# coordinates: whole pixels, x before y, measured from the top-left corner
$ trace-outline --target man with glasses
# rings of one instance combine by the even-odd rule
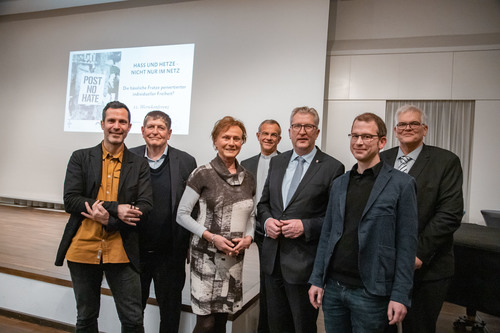
[[[404,105],[396,111],[394,132],[401,145],[381,153],[381,159],[414,177],[417,185],[418,221],[418,246],[414,264],[415,272],[412,307],[403,323],[404,333],[419,332],[435,332],[438,317],[454,272],[453,245],[453,233],[459,228],[463,214],[462,170],[459,158],[450,151],[436,147],[423,144],[423,139],[426,135],[428,130],[425,113],[414,105]]]
[[[263,187],[267,177],[270,162],[271,158],[279,154],[277,147],[281,139],[281,128],[278,122],[272,119],[268,119],[263,121],[259,126],[258,131],[256,135],[260,145],[260,153],[252,157],[242,161],[241,165],[253,174],[257,182],[257,188],[255,198],[256,205],[261,197]],[[260,273],[259,315],[258,333],[265,333],[269,331],[267,316],[267,302],[265,290],[264,274],[261,267]],[[259,253],[259,258],[261,258],[262,252],[262,244],[264,237],[264,231],[259,228],[255,230],[254,240],[257,245]]]
[[[289,135],[294,149],[271,158],[267,179],[257,209],[257,224],[265,233],[262,249],[262,269],[265,275],[269,327],[271,332],[317,332],[316,323],[318,312],[308,301],[308,286],[307,282],[312,271],[315,254],[328,201],[328,195],[332,181],[344,172],[344,166],[337,160],[319,150],[315,145],[319,132],[319,116],[315,109],[307,107],[297,107],[291,113]]]
[[[409,306],[413,279],[413,268],[417,239],[417,225],[416,188],[414,179],[406,174],[395,169],[390,165],[380,161],[379,152],[386,144],[386,127],[381,118],[372,113],[365,113],[355,118],[350,135],[350,149],[357,162],[350,171],[335,180],[332,187],[314,265],[314,269],[309,281],[311,285],[309,292],[310,302],[316,309],[321,305],[324,313],[326,331],[344,333],[383,332],[387,324],[392,325],[402,321]]]

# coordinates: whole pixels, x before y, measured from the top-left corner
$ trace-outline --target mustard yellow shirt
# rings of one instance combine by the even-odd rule
[[[107,232],[102,224],[86,217],[74,237],[66,255],[66,260],[75,262],[91,264],[110,263],[128,263],[129,261],[123,245],[122,239],[119,231],[111,232]],[[96,199],[104,201],[117,201],[119,180],[121,170],[123,155],[123,150],[114,156],[109,153],[102,144],[103,155],[102,156],[102,176],[100,188]]]

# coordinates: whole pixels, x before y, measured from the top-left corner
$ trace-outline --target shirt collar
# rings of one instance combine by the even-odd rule
[[[275,156],[277,155],[277,151],[274,152],[269,155],[265,155],[261,153],[260,156],[260,158],[265,159],[270,159]]]
[[[311,152],[302,156],[306,162],[306,163],[311,164],[312,161],[317,152],[317,150],[316,145]],[[299,155],[293,150],[291,161],[295,160]]]
[[[123,159],[123,153],[124,149],[123,149],[118,153],[114,155],[108,152],[104,145],[104,143],[103,141],[101,145],[102,147],[102,160],[104,160],[109,157],[109,158],[114,159],[118,159],[120,162],[121,163]]]
[[[167,156],[168,152],[169,145],[167,144],[163,153],[158,160],[160,160],[162,158]],[[150,161],[156,162],[155,161],[149,158],[148,155],[148,149],[146,145],[146,147],[144,157],[145,157]]]
[[[418,157],[423,148],[423,144],[420,145],[420,146],[408,154],[406,156],[410,157],[414,162]],[[402,151],[400,147],[398,148],[397,161],[401,156],[405,156],[405,154]]]
[[[382,167],[383,162],[381,161],[372,167],[364,170],[363,174],[360,174],[357,172],[358,166],[357,162],[352,168],[351,171],[354,175],[366,176],[365,175],[373,174],[375,178],[376,177],[377,177]]]

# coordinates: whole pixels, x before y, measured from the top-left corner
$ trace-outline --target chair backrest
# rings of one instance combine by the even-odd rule
[[[500,210],[481,210],[481,212],[485,221],[486,225],[487,226],[491,227],[500,228]]]

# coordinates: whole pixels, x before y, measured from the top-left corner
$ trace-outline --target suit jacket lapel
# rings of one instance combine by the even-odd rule
[[[362,215],[362,220],[366,214],[375,201],[381,194],[386,185],[392,176],[393,167],[385,163],[384,163],[376,179],[372,189],[366,205]]]
[[[397,146],[395,149],[393,149],[389,150],[386,154],[387,154],[388,158],[386,161],[389,165],[394,166],[396,161],[396,159],[399,149]]]
[[[93,184],[91,184],[92,191],[92,195],[95,199],[97,196],[101,182],[102,172],[102,152],[103,154],[102,148],[100,144],[90,151],[90,156],[91,166],[93,174]]]
[[[127,175],[130,170],[129,165],[132,161],[129,161],[129,154],[131,154],[126,147],[124,147],[122,164],[121,168],[119,181],[118,194],[121,193],[123,187],[125,182],[124,180],[126,179]]]
[[[340,189],[341,187],[339,198],[339,208],[338,206],[340,213],[340,221],[344,221],[346,203],[347,191],[349,183],[350,177],[349,175],[351,171],[348,171],[346,175],[347,176],[345,176],[341,178],[341,182]]]
[[[259,160],[261,155],[259,152],[259,154],[253,157],[249,160],[249,166],[248,170],[256,176],[258,175],[257,170],[258,172],[258,168]]]
[[[293,202],[300,193],[310,181],[318,171],[321,167],[322,157],[323,157],[323,153],[318,149],[311,163],[299,184],[294,194],[290,200],[289,205]]]
[[[423,145],[423,148],[415,162],[409,171],[408,174],[412,176],[416,179],[420,174],[423,170],[429,161],[430,159],[429,153],[426,145]]]
[[[169,145],[168,154],[168,161],[170,169],[170,181],[171,191],[170,189],[171,195],[171,207],[175,207],[177,198],[176,199],[177,188],[179,177],[179,159],[176,151],[170,146]],[[173,208],[172,211],[174,211]]]
[[[284,153],[278,158],[276,160],[276,170],[277,176],[272,178],[276,180],[276,184],[272,184],[272,186],[276,186],[276,189],[279,194],[280,195],[277,195],[280,205],[282,211],[285,209],[283,200],[282,193],[283,180],[289,163],[292,155],[292,151],[287,151],[289,152]]]

